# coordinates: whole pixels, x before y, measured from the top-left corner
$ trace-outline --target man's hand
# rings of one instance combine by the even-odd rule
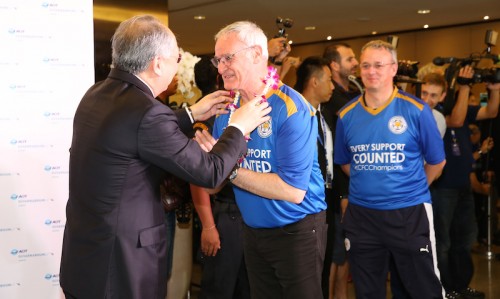
[[[469,82],[473,75],[474,74],[473,69],[470,65],[463,66],[465,67],[460,68],[459,73],[457,79],[457,83],[461,86],[469,87],[468,86],[466,82]]]
[[[487,85],[486,85],[488,89],[492,91],[496,91],[500,90],[500,83],[487,83]]]
[[[215,227],[211,229],[207,230],[202,230],[201,237],[201,249],[204,255],[207,256],[214,256],[216,255],[218,250],[221,248],[220,243],[220,239],[218,231]]]
[[[494,142],[492,137],[489,137],[485,138],[481,145],[480,150],[485,154],[492,150],[492,149],[494,146]]]
[[[262,97],[258,96],[239,108],[235,110],[231,118],[229,125],[233,124],[242,131],[243,135],[246,136],[250,134],[256,127],[270,119],[268,115],[272,109],[267,101],[262,102]]]
[[[277,37],[279,38],[274,38],[269,40],[268,43],[268,53],[269,57],[274,57],[286,52],[286,53],[283,57],[290,52],[290,47],[285,37]]]
[[[219,90],[207,95],[195,104],[190,107],[195,121],[202,121],[207,119],[214,115],[219,114],[227,114],[228,112],[226,109],[228,103],[231,103],[235,100],[229,96],[230,92],[229,91]]]
[[[200,131],[199,130],[195,132],[195,136],[194,138],[198,143],[203,150],[207,152],[210,152],[215,144],[216,144],[217,140],[213,138],[213,137],[208,131],[204,130]]]

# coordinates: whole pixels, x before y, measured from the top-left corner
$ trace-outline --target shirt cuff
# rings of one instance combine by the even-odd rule
[[[185,107],[185,109],[189,117],[192,124],[195,122],[193,117],[191,109],[189,107]]]
[[[244,128],[240,125],[235,123],[231,123],[227,126],[231,126],[236,128],[241,132],[243,136],[245,135],[244,130]]]

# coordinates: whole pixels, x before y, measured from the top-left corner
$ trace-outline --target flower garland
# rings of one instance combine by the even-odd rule
[[[274,90],[278,89],[279,79],[279,75],[276,68],[269,66],[268,69],[268,73],[264,79],[263,80],[264,85],[265,83],[265,87],[261,95],[262,99],[260,103],[267,101],[266,97],[265,96],[270,88],[274,89]]]

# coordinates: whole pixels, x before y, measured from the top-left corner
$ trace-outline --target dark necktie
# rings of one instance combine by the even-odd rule
[[[325,137],[322,125],[324,120],[323,121],[322,116],[319,110],[317,110],[316,113],[317,118],[318,122],[318,139],[320,143],[324,146],[325,146],[325,142],[324,137]]]

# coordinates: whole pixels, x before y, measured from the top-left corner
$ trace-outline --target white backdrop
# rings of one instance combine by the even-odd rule
[[[59,268],[62,238],[65,222],[65,206],[68,194],[68,162],[74,112],[82,96],[94,81],[92,0],[0,0],[0,299],[33,298],[63,298],[59,286]]]

